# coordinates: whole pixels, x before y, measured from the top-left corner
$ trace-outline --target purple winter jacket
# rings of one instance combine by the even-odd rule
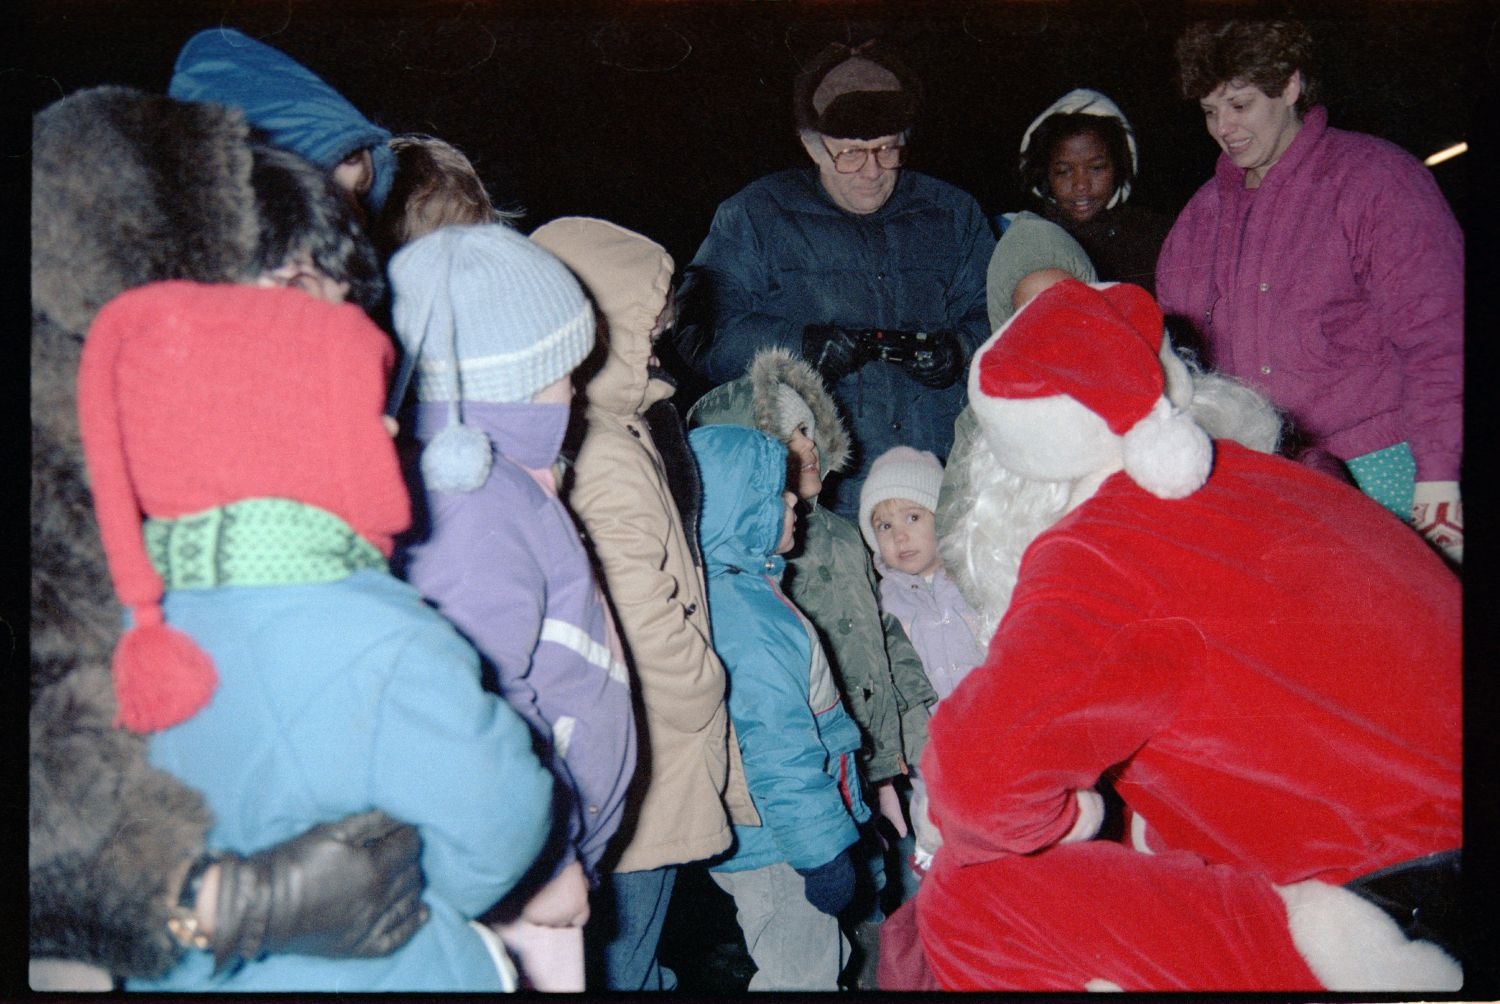
[[[1429,170],[1400,147],[1376,137],[1327,127],[1327,110],[1320,106],[1309,111],[1290,146],[1255,190],[1244,189],[1244,172],[1221,153],[1214,177],[1200,188],[1178,217],[1157,260],[1157,296],[1164,312],[1192,324],[1202,336],[1213,366],[1255,387],[1292,418],[1313,443],[1346,460],[1407,440],[1416,458],[1417,480],[1457,480],[1462,450],[1464,256],[1462,232]]]
[[[930,579],[886,567],[877,553],[874,560],[882,575],[879,586],[881,610],[899,621],[921,659],[927,677],[940,701],[950,694],[967,673],[986,659],[986,645],[978,634],[978,617],[941,565]]]
[[[403,549],[397,564],[407,579],[472,643],[497,676],[500,693],[554,752],[551,766],[561,785],[574,795],[568,826],[569,841],[552,874],[575,858],[581,861],[592,884],[597,879],[596,866],[623,817],[625,794],[636,764],[636,740],[627,670],[603,598],[572,519],[550,486],[550,465],[557,459],[570,408],[560,404],[465,402],[462,407],[463,423],[482,429],[494,444],[494,462],[486,482],[472,493],[425,493],[426,533]],[[424,445],[448,424],[446,403],[423,402],[415,410],[414,436]]]

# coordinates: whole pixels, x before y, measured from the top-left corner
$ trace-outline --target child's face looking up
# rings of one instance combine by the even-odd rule
[[[789,470],[789,485],[800,499],[811,499],[820,493],[823,485],[820,470],[820,458],[818,447],[807,435],[804,426],[799,426],[787,440]]]
[[[794,546],[795,522],[795,505],[798,497],[790,491],[784,491],[782,495],[784,506],[783,524],[782,533],[774,553],[778,554],[784,554],[790,551]]]
[[[887,499],[874,507],[870,517],[881,558],[887,567],[911,574],[926,576],[935,571],[940,563],[938,553],[933,511],[906,499]]]

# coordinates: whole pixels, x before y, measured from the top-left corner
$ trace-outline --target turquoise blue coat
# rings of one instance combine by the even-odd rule
[[[478,656],[465,640],[408,585],[383,572],[366,569],[334,582],[268,586],[230,586],[170,592],[163,606],[168,623],[192,636],[215,661],[220,681],[209,705],[195,716],[150,738],[150,761],[203,793],[216,821],[207,845],[248,854],[297,835],[313,825],[377,807],[419,829],[430,919],[405,946],[385,958],[349,960],[275,954],[215,979],[209,953],[194,951],[159,981],[130,981],[130,990],[267,991],[501,990],[500,978],[481,939],[468,922],[509,892],[540,851],[549,824],[552,779],[533,753],[527,725],[504,701],[481,690]]]
[[[856,824],[871,815],[861,796],[855,756],[862,740],[857,725],[847,713],[827,661],[809,624],[779,589],[785,561],[774,553],[783,526],[786,447],[763,433],[742,426],[716,425],[692,430],[688,439],[700,467],[704,489],[700,526],[714,645],[730,677],[728,707],[738,738],[748,786],[763,825],[734,827],[736,841],[728,857],[712,866],[716,871],[742,871],[782,862],[803,870],[824,864],[858,839]]]

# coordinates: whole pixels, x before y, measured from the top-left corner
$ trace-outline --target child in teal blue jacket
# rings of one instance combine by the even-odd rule
[[[861,744],[858,728],[847,712],[813,626],[782,593],[779,583],[794,536],[796,496],[786,490],[787,447],[758,430],[721,424],[692,430],[688,441],[700,467],[704,492],[699,531],[705,563],[714,646],[730,677],[729,711],[737,734],[751,796],[762,820],[761,827],[735,826],[735,844],[728,857],[711,866],[714,880],[735,898],[740,924],[757,971],[749,985],[750,990],[835,990],[849,951],[836,917],[854,895],[855,873],[850,850],[870,812],[861,798],[855,755]]]
[[[376,808],[419,829],[428,919],[407,944],[388,956],[345,960],[277,953],[217,972],[210,952],[194,949],[158,981],[130,981],[132,991],[496,991],[514,988],[514,972],[496,938],[470,921],[511,890],[537,856],[550,823],[551,777],[534,755],[527,726],[509,706],[481,688],[478,656],[451,625],[386,568],[393,537],[410,522],[410,504],[382,412],[394,347],[356,306],[328,304],[298,289],[164,282],[125,292],[100,310],[83,349],[78,396],[80,426],[110,578],[132,619],[111,664],[121,721],[148,734],[150,762],[202,792],[215,820],[208,845],[247,855],[321,822]]]

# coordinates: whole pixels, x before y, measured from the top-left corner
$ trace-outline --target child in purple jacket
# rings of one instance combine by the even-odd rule
[[[860,491],[858,524],[882,578],[879,585],[881,610],[898,619],[918,654],[939,702],[953,691],[966,674],[986,658],[978,616],[943,567],[938,549],[934,516],[944,469],[933,453],[897,445],[876,458]],[[937,833],[927,819],[925,787],[918,773],[913,770],[911,815],[916,843],[915,863],[925,869],[938,845]]]
[[[522,973],[537,989],[582,990],[582,930],[599,862],[623,815],[625,791],[635,768],[636,740],[628,678],[613,625],[574,524],[556,494],[552,471],[569,421],[572,372],[594,347],[596,318],[585,294],[563,263],[506,225],[446,226],[405,246],[390,262],[394,324],[416,384],[412,430],[422,446],[416,498],[425,508],[425,530],[403,549],[404,575],[479,649],[501,695],[528,721],[556,776],[564,816],[532,882],[501,905],[499,931],[521,958]],[[540,960],[528,966],[531,947],[546,944]]]

